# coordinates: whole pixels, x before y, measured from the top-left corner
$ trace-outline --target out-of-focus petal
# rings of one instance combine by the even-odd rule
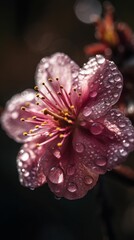
[[[43,171],[42,165],[40,164],[40,160],[46,149],[44,147],[36,147],[36,143],[34,142],[30,142],[32,143],[25,143],[20,150],[18,155],[17,158],[17,163],[19,175],[20,183],[24,186],[33,189],[40,186],[46,182],[46,177]]]
[[[106,59],[102,56],[100,55],[96,55],[96,57],[91,58],[88,62],[88,63],[84,65],[80,72],[78,76],[79,80],[79,84],[77,88],[79,88],[82,94],[81,98],[83,102],[84,107],[83,111],[83,115],[87,118],[94,119],[98,118],[104,115],[111,107],[113,105],[117,102],[120,96],[122,89],[122,76],[116,66],[113,62]]]
[[[67,93],[69,93],[71,89],[72,81],[75,81],[76,77],[77,79],[79,68],[79,66],[66,55],[62,53],[57,53],[55,54],[54,54],[50,57],[43,58],[38,65],[35,78],[36,80],[37,85],[38,85],[40,90],[50,99],[53,101],[53,100],[50,94],[48,94],[48,89],[52,92],[53,96],[57,97],[57,92],[59,91],[59,87],[60,85],[63,86]],[[48,88],[43,87],[45,86],[41,84],[44,82],[47,87]],[[53,80],[51,81],[47,80],[49,79]],[[56,80],[57,78],[58,80],[58,81]]]
[[[82,148],[77,151],[73,148],[72,144],[69,140],[66,144],[66,146],[64,146],[65,150],[63,149],[56,148],[56,145],[51,145],[50,148],[48,146],[44,157],[42,159],[42,163],[44,166],[44,171],[47,178],[47,181],[50,188],[55,195],[59,197],[64,197],[68,199],[76,199],[81,198],[86,195],[86,193],[96,185],[98,178],[99,174],[93,170],[91,168],[89,164],[88,166],[88,155],[86,159],[85,158],[85,149],[82,149]],[[80,144],[82,143],[77,143]]]

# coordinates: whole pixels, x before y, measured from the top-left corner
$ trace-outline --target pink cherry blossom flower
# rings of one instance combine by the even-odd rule
[[[50,188],[55,195],[59,197],[64,197],[68,199],[76,199],[81,198],[91,189],[96,185],[99,175],[113,168],[118,164],[124,161],[130,151],[134,150],[134,129],[130,121],[117,109],[110,108],[116,103],[120,96],[122,88],[122,76],[115,64],[111,61],[107,60],[101,55],[97,55],[89,60],[81,69],[67,56],[61,53],[57,53],[48,58],[43,58],[38,66],[36,75],[37,85],[34,90],[27,90],[14,96],[7,104],[4,113],[2,114],[1,121],[3,127],[7,132],[9,136],[19,142],[24,142],[20,150],[17,159],[18,170],[21,184],[30,188],[36,188],[47,182]]]

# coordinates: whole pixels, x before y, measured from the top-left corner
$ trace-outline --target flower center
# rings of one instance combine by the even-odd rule
[[[72,127],[76,121],[77,111],[71,100],[71,92],[68,93],[64,88],[64,87],[60,85],[59,80],[57,77],[55,80],[49,79],[47,83],[42,82],[42,86],[41,90],[36,86],[35,85],[34,89],[37,93],[36,94],[37,101],[35,106],[35,103],[25,103],[25,106],[21,106],[21,110],[25,111],[28,116],[28,118],[21,118],[20,120],[24,122],[30,123],[30,124],[35,126],[32,128],[27,132],[23,132],[23,135],[26,136],[34,137],[38,138],[39,142],[39,143],[36,144],[38,147],[47,143],[55,139],[56,138],[60,139],[60,140],[57,145],[58,147],[62,146],[63,143],[67,136],[71,133],[72,129]],[[46,139],[42,142],[41,138]],[[74,89],[70,91],[75,91],[75,89]]]

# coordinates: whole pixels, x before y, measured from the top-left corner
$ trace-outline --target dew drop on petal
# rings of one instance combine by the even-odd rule
[[[82,143],[78,142],[74,144],[76,145],[74,147],[76,152],[81,153],[84,151],[84,145]]]
[[[12,112],[11,116],[13,120],[14,119],[17,119],[19,115],[19,113],[17,112]]]
[[[85,176],[84,179],[85,184],[89,185],[93,183],[93,178],[89,176]]]
[[[93,135],[97,135],[101,134],[104,128],[102,124],[100,123],[94,123],[90,126],[90,130]]]
[[[120,152],[121,156],[125,157],[125,155],[126,157],[128,153],[126,153],[128,152],[123,149],[120,149]]]
[[[67,169],[67,175],[72,176],[75,172],[75,166],[73,165],[69,165]]]
[[[129,143],[124,140],[123,139],[123,143],[124,147],[129,147],[131,145]]]
[[[20,156],[22,162],[23,161],[27,161],[29,158],[29,154],[26,152],[25,152]]]
[[[61,159],[61,154],[59,150],[55,150],[53,154],[54,154],[55,157],[59,159],[60,157]]]
[[[72,193],[77,191],[77,187],[75,183],[72,182],[68,184],[67,189],[68,191]]]
[[[89,94],[91,98],[95,98],[97,96],[97,92],[95,91],[90,92]]]
[[[95,160],[96,164],[99,166],[105,166],[107,162],[106,163],[106,158],[99,158]]]
[[[51,182],[55,184],[59,184],[63,182],[64,180],[63,172],[62,169],[61,169],[58,167],[55,167],[51,168],[51,169],[49,173],[48,177]]]
[[[98,64],[103,64],[105,62],[105,58],[104,57],[100,55],[96,55],[96,57]]]
[[[92,110],[90,108],[86,107],[85,107],[83,111],[83,115],[86,117],[90,116],[92,112]]]

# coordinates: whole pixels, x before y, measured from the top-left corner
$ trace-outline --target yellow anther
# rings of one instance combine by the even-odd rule
[[[27,136],[29,134],[27,132],[23,132],[23,136]]]
[[[42,81],[42,85],[45,85],[44,81],[43,83]]]
[[[36,147],[40,147],[40,143],[36,143]]]
[[[74,105],[71,105],[70,108],[73,109],[74,109]]]
[[[59,131],[62,129],[59,127],[57,127],[56,130]]]
[[[69,113],[67,112],[64,113],[65,116],[69,116]]]
[[[38,92],[36,95],[36,97],[39,97],[40,96]]]
[[[49,78],[48,81],[52,82],[52,80],[53,79]]]
[[[38,86],[35,86],[34,89],[36,91],[38,91]]]
[[[21,118],[20,121],[25,121],[25,119],[23,118]]]
[[[53,135],[53,133],[51,133],[50,132],[49,137],[52,137]]]
[[[63,120],[68,121],[68,118],[66,117],[63,118],[65,119]]]
[[[56,146],[61,147],[62,146],[62,142],[60,142],[56,144],[58,145]]]
[[[39,125],[37,125],[34,127],[38,129],[39,127]]]
[[[41,98],[42,100],[46,98],[42,96]]]
[[[29,107],[30,105],[29,101],[28,103],[27,101],[25,104],[26,107]]]
[[[62,134],[59,135],[60,138],[64,138],[64,135]]]
[[[48,112],[47,108],[46,108],[42,110],[44,114],[47,114]]]
[[[69,119],[68,122],[69,123],[73,123],[73,121]]]
[[[25,111],[26,108],[23,106],[22,105],[21,110]]]
[[[32,119],[36,119],[38,117],[34,116],[33,115]]]
[[[32,128],[30,131],[29,129],[29,133],[32,134],[33,132]]]

